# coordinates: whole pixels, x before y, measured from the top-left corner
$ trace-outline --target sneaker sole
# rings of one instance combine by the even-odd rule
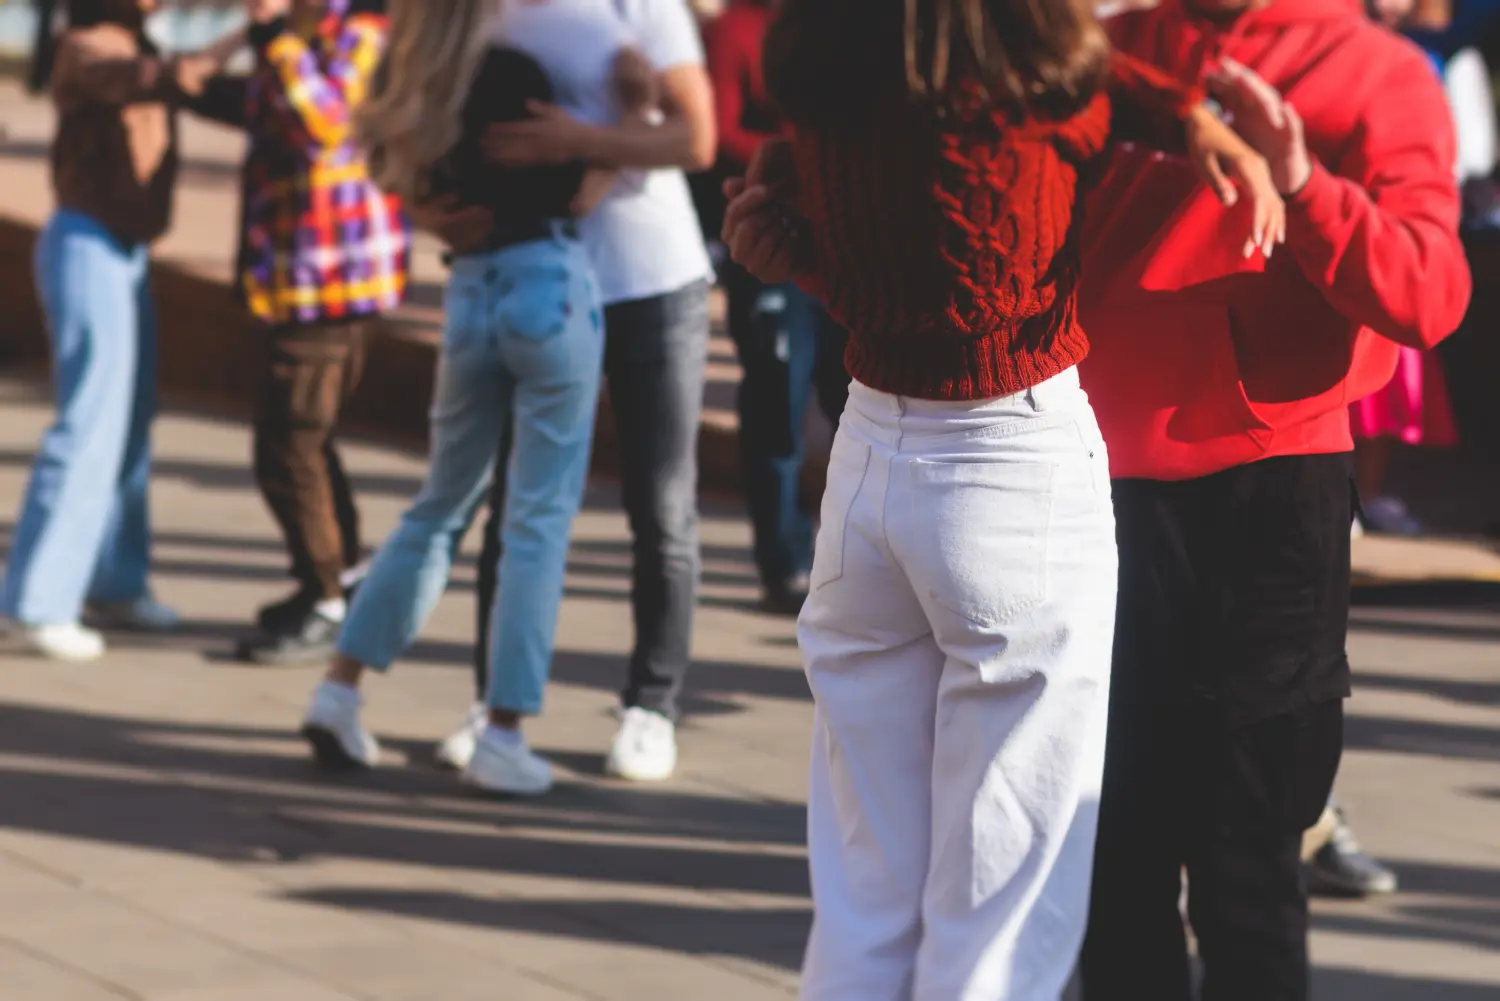
[[[336,646],[333,642],[315,647],[306,647],[291,651],[256,647],[254,639],[241,641],[236,648],[236,659],[262,666],[288,667],[293,666],[305,666],[323,663],[330,659],[336,651]]]
[[[548,782],[545,786],[522,789],[514,788],[500,788],[482,784],[465,771],[462,775],[462,780],[465,786],[477,794],[490,797],[509,798],[529,798],[542,796],[552,791],[555,786],[555,782]]]
[[[39,658],[59,663],[76,664],[92,663],[102,659],[107,651],[92,651],[85,653],[67,653],[29,645],[27,649],[33,655]]]
[[[1391,895],[1397,892],[1398,886],[1383,884],[1378,886],[1360,885],[1352,881],[1333,876],[1313,866],[1309,866],[1306,877],[1308,893],[1314,896],[1336,899],[1362,899],[1370,897]]]
[[[365,771],[371,769],[371,765],[349,754],[333,731],[327,728],[313,724],[305,724],[300,732],[311,746],[318,764],[327,769],[335,771]]]
[[[615,761],[607,760],[605,766],[605,774],[609,777],[633,783],[655,783],[669,781],[675,774],[676,770],[675,766],[666,772],[653,772],[649,773],[622,769]]]
[[[53,662],[74,664],[91,663],[101,659],[108,653],[108,648],[104,646],[86,651],[67,651],[45,646],[28,638],[24,640],[24,648],[30,655]]]

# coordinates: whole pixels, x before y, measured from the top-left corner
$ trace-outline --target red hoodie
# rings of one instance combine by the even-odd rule
[[[736,0],[704,31],[706,59],[713,86],[721,156],[736,173],[744,171],[761,143],[779,130],[779,117],[766,93],[761,58],[764,39],[772,17],[771,4],[755,0]]]
[[[1316,164],[1310,182],[1288,205],[1288,239],[1269,262],[1241,257],[1247,207],[1225,212],[1185,164],[1138,148],[1122,148],[1088,204],[1079,317],[1093,348],[1081,371],[1109,445],[1113,476],[1172,480],[1198,477],[1272,456],[1340,452],[1353,448],[1346,407],[1390,381],[1401,344],[1429,349],[1460,325],[1472,285],[1457,231],[1461,203],[1455,180],[1456,143],[1445,95],[1429,61],[1416,47],[1367,21],[1348,0],[1278,0],[1220,26],[1194,17],[1180,0],[1166,0],[1155,10],[1121,16],[1110,23],[1117,47],[1196,84],[1222,55],[1246,64],[1279,89],[1300,112]]]

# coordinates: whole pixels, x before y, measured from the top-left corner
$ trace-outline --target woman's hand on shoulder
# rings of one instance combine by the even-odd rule
[[[1251,200],[1252,227],[1244,248],[1245,257],[1251,257],[1258,250],[1269,259],[1276,245],[1286,241],[1286,209],[1267,160],[1225,123],[1206,105],[1200,105],[1189,118],[1186,126],[1188,156],[1203,181],[1211,188],[1226,207],[1237,205],[1242,197]]]
[[[433,234],[443,241],[452,252],[460,254],[471,252],[481,246],[494,226],[493,214],[489,209],[477,206],[461,206],[453,196],[432,201],[408,205],[408,211],[418,228]]]
[[[798,185],[791,143],[778,137],[763,143],[754,156],[744,178],[733,178],[725,182],[724,192],[728,200],[721,236],[733,259],[759,280],[768,284],[780,284],[814,272],[812,242],[805,223],[795,206]]]
[[[766,184],[750,184],[744,179],[731,179],[725,183],[724,192],[730,200],[725,214],[721,236],[733,259],[757,279],[767,284],[781,284],[812,273],[812,245],[805,223],[790,204]]]

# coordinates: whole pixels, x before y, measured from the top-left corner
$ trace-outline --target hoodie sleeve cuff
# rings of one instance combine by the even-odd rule
[[[1294,239],[1303,234],[1324,232],[1329,225],[1336,225],[1342,222],[1343,206],[1343,183],[1319,162],[1314,160],[1310,176],[1299,192],[1287,199],[1289,236]]]

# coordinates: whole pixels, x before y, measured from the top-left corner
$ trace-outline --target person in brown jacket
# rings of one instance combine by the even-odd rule
[[[149,245],[168,228],[178,163],[174,107],[213,73],[244,43],[238,32],[195,55],[164,59],[144,34],[144,18],[155,6],[154,0],[70,0],[67,29],[59,41],[50,85],[59,120],[51,158],[56,210],[41,233],[35,256],[36,279],[51,339],[57,417],[38,448],[0,591],[0,612],[18,626],[30,648],[45,656],[67,660],[91,660],[105,652],[101,634],[80,624],[86,603],[101,625],[162,631],[176,625],[176,614],[153,599],[147,584],[150,541],[147,494],[150,465],[149,431],[155,410],[155,314],[148,283]]]

